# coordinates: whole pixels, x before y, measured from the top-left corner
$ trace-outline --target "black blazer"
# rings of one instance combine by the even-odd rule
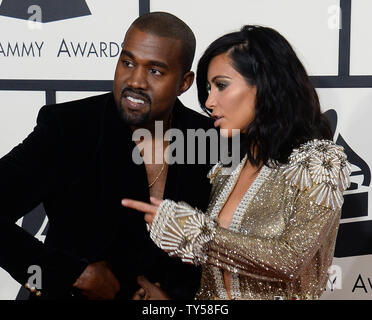
[[[0,160],[0,266],[10,273],[23,286],[31,275],[26,272],[30,265],[39,265],[42,271],[42,299],[71,298],[71,286],[89,263],[101,260],[109,261],[122,286],[117,298],[129,299],[137,288],[136,275],[145,274],[151,281],[160,281],[162,286],[174,299],[191,299],[199,286],[200,272],[196,267],[184,264],[177,259],[170,258],[153,244],[146,229],[142,214],[123,207],[120,200],[125,197],[149,201],[148,183],[145,166],[133,164],[132,155],[135,144],[131,139],[133,131],[119,119],[112,93],[101,95],[76,101],[43,107],[39,113],[36,127],[26,139]],[[206,176],[211,165],[169,165],[164,197],[178,201],[183,200],[205,211],[209,199],[210,185]],[[42,202],[50,223],[44,245],[14,223],[34,208]],[[212,120],[184,107],[177,99],[173,110],[172,127],[180,129],[185,135],[187,129],[209,129],[213,127]]]

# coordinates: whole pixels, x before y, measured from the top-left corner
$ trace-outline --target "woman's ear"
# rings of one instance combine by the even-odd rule
[[[183,75],[183,78],[179,89],[178,96],[182,95],[185,92],[190,88],[193,83],[195,75],[194,76],[194,72],[190,71]]]

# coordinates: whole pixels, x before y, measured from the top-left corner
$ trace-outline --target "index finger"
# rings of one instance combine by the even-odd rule
[[[123,199],[122,201],[122,205],[142,212],[147,213],[154,215],[156,214],[157,208],[156,206],[140,201],[129,199]]]

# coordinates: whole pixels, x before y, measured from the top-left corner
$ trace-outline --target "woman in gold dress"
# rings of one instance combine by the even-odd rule
[[[217,163],[208,175],[213,186],[209,208],[203,213],[187,204],[166,200],[151,199],[150,204],[128,199],[123,200],[123,205],[145,212],[145,219],[149,226],[150,236],[156,244],[170,255],[181,258],[185,263],[202,264],[202,280],[196,299],[318,299],[325,288],[328,277],[327,271],[332,262],[343,199],[343,191],[349,187],[350,166],[342,147],[338,146],[331,141],[332,135],[326,120],[321,113],[318,97],[304,68],[287,40],[273,29],[256,26],[244,26],[240,31],[224,35],[209,46],[199,62],[197,73],[198,96],[202,107],[215,119],[215,124],[226,136],[231,137],[235,128],[241,131],[241,147],[244,151],[240,164],[227,174],[223,164]]]

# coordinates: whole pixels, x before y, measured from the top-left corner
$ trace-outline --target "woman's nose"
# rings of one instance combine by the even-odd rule
[[[212,110],[215,106],[215,100],[211,92],[210,91],[207,99],[205,103],[206,108]]]

